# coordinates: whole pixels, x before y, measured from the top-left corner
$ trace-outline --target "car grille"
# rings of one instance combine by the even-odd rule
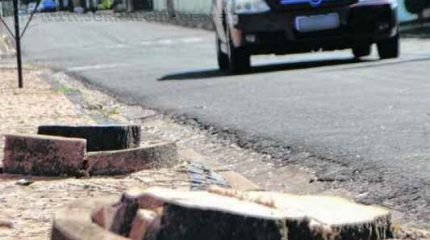
[[[275,10],[294,10],[292,9],[300,10],[315,9],[324,8],[337,7],[344,6],[356,3],[359,1],[357,0],[266,0],[271,7]]]

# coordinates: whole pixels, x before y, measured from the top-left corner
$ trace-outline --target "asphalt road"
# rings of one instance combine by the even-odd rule
[[[282,163],[292,163],[309,167],[315,170],[321,181],[333,182],[357,193],[357,199],[363,202],[381,204],[403,212],[414,226],[429,226],[430,212],[430,40],[404,39],[402,43],[402,57],[396,60],[378,61],[375,54],[361,62],[353,62],[350,51],[283,56],[261,56],[253,58],[254,72],[244,75],[230,76],[217,70],[213,32],[142,22],[91,21],[87,22],[48,21],[38,18],[31,26],[24,41],[25,61],[62,70],[84,78],[124,99],[132,100],[150,107],[184,115],[199,122],[236,135],[239,144],[279,156]]]

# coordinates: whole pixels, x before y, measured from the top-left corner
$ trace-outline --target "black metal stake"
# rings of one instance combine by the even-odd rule
[[[18,84],[19,88],[24,88],[23,84],[22,67],[21,48],[21,36],[19,24],[19,19],[18,4],[18,0],[13,0],[14,19],[15,31],[15,36],[16,50],[17,58],[18,78]]]

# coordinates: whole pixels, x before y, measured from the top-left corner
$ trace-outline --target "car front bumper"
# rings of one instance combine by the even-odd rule
[[[358,4],[334,8],[282,12],[276,11],[261,14],[245,15],[236,15],[233,27],[233,41],[237,47],[241,47],[253,54],[276,53],[282,54],[287,53],[296,53],[317,50],[327,50],[344,49],[365,44],[371,44],[392,37],[398,33],[397,9],[388,4]],[[295,29],[295,19],[300,16],[320,15],[338,12],[340,20],[340,27],[336,29],[313,32],[302,33]]]

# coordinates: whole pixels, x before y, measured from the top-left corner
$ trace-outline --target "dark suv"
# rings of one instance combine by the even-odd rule
[[[235,73],[250,70],[250,55],[255,54],[282,54],[307,52],[324,50],[351,49],[355,57],[359,58],[371,54],[371,44],[376,43],[380,59],[395,58],[399,56],[399,40],[397,10],[397,0],[213,0],[212,14],[216,30],[216,38],[219,68],[228,69]]]

